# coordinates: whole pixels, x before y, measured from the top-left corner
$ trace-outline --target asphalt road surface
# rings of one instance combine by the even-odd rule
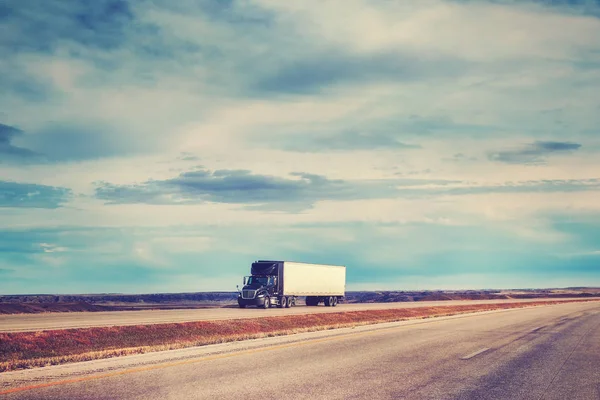
[[[0,374],[0,395],[10,399],[259,399],[552,399],[587,400],[600,399],[600,302],[564,304],[377,325],[256,340],[44,368]]]
[[[275,308],[266,310],[254,308],[241,309],[237,308],[185,309],[100,312],[84,312],[0,315],[0,332],[34,331],[104,326],[118,326],[185,322],[207,320],[222,320],[244,318],[254,318],[264,316],[272,316],[365,310],[374,309],[405,308],[435,306],[525,302],[551,300],[559,299],[510,299],[508,300],[475,300],[412,302],[353,304],[341,304],[336,307],[326,307],[322,305],[314,307],[299,306],[287,309],[281,309]]]

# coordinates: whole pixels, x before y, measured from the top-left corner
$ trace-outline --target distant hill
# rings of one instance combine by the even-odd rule
[[[584,287],[582,291],[556,292],[552,289],[531,290],[485,291],[487,290],[477,291],[470,290],[468,291],[368,291],[346,292],[346,302],[351,303],[370,303],[393,302],[428,301],[461,300],[482,300],[505,299],[546,298],[585,297],[591,297],[600,296],[600,291],[586,291]]]
[[[236,305],[237,292],[197,292],[191,293],[129,294],[91,294],[69,295],[36,294],[28,295],[8,295],[0,296],[0,314],[56,312],[97,311],[113,311],[155,309],[175,309],[221,307],[231,307]],[[600,288],[583,288],[541,289],[483,290],[447,291],[347,291],[344,303],[377,303],[427,301],[504,299],[584,297],[600,297]]]

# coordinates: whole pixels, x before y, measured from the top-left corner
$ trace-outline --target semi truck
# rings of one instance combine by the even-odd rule
[[[295,307],[298,297],[305,297],[306,306],[318,306],[321,302],[326,306],[334,307],[345,297],[346,266],[315,264],[287,261],[259,260],[252,263],[251,268],[251,275],[244,277],[242,290],[238,289],[238,304],[241,309],[250,306],[265,308],[275,307],[286,308]]]

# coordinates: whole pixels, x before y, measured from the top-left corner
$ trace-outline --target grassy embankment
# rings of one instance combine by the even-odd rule
[[[205,321],[135,326],[102,327],[32,332],[0,333],[0,372],[26,368],[113,357],[117,356],[197,346],[271,336],[276,336],[296,333],[403,320],[446,316],[479,311],[528,307],[564,303],[568,301],[546,301],[542,302],[464,305],[409,308],[300,315],[217,321]]]

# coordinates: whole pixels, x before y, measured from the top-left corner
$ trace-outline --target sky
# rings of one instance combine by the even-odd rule
[[[124,293],[233,291],[256,259],[276,259],[347,265],[347,290],[410,290],[600,286],[600,1],[535,1],[245,0],[93,0],[7,0],[0,7],[0,294],[35,293]]]

